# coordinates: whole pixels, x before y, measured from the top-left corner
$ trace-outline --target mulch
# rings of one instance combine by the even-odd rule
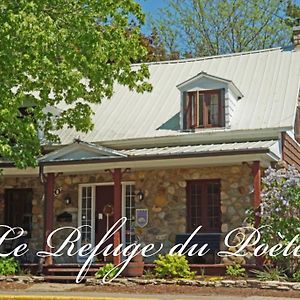
[[[72,290],[83,292],[85,291],[92,292],[98,291],[104,293],[129,293],[138,295],[139,294],[167,294],[169,295],[178,294],[206,296],[217,295],[223,295],[242,296],[247,297],[251,296],[280,297],[300,298],[300,291],[292,290],[288,291],[265,290],[253,288],[226,288],[222,287],[218,288],[203,287],[183,286],[166,285],[152,286],[151,285],[143,286],[138,285],[136,286],[81,286]]]

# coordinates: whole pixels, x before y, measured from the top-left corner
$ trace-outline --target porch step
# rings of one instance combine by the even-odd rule
[[[44,274],[46,274],[44,278],[46,282],[60,282],[71,283],[75,283],[76,278],[81,269],[81,266],[77,264],[72,264],[74,265],[55,265],[44,267],[44,271],[43,269]],[[99,269],[100,265],[93,265],[87,272],[85,278],[83,281],[84,283],[87,278],[92,278],[96,275],[95,274]]]

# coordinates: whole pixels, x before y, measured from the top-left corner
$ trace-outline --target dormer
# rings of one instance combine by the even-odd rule
[[[237,101],[243,97],[242,93],[240,91],[232,81],[204,73],[206,72],[202,72],[197,75],[178,85],[177,86],[181,93],[181,104],[180,123],[181,130],[194,130],[206,128],[229,128],[231,120]]]

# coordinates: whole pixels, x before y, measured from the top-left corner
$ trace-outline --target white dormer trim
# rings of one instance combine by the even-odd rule
[[[238,89],[236,85],[230,80],[222,78],[217,76],[211,75],[207,73],[202,71],[195,76],[177,85],[177,88],[182,92],[186,91],[188,87],[195,83],[203,78],[205,78],[209,79],[213,81],[217,81],[223,83],[225,83],[234,93],[237,97],[238,98],[242,98],[243,96],[242,92]]]
[[[235,110],[237,103],[243,96],[242,92],[238,88],[232,81],[227,79],[221,78],[217,76],[211,75],[205,72],[201,72],[196,75],[185,81],[177,85],[177,87],[181,94],[180,106],[181,110],[180,117],[180,127],[182,131],[184,128],[184,98],[186,93],[191,92],[200,91],[219,90],[223,90],[222,94],[224,101],[224,111],[225,121],[224,128],[230,128],[231,124],[231,120]],[[208,130],[212,128],[200,128],[194,130]],[[218,129],[218,127],[213,127],[214,130]]]

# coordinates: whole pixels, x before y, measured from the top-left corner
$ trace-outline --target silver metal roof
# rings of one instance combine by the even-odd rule
[[[146,148],[140,149],[122,150],[122,153],[127,154],[128,157],[133,156],[137,156],[170,155],[175,155],[205,153],[209,153],[218,152],[221,156],[222,152],[225,152],[251,150],[255,151],[271,149],[278,142],[274,140],[268,141],[257,141],[253,142],[231,143],[214,144],[200,145],[178,146],[170,147],[164,147]]]
[[[95,113],[94,120],[95,126],[94,130],[86,134],[76,132],[70,129],[66,129],[59,132],[63,144],[72,143],[73,139],[78,137],[82,140],[89,142],[98,143],[112,141],[113,148],[113,141],[131,139],[182,135],[187,134],[178,131],[180,104],[180,94],[177,85],[203,72],[232,81],[245,96],[238,103],[232,119],[230,131],[276,128],[292,128],[294,124],[300,77],[300,50],[276,48],[265,50],[236,54],[168,62],[153,63],[149,64],[153,89],[151,93],[140,94],[130,91],[125,86],[115,85],[115,95],[109,100],[105,99],[100,105],[91,105]]]
[[[187,155],[185,156],[194,155],[199,155],[208,156],[213,153],[220,155],[228,153],[234,154],[234,152],[240,153],[250,151],[254,153],[263,150],[269,151],[272,156],[279,157],[278,150],[279,142],[274,140],[270,140],[266,141],[261,141],[237,143],[227,143],[217,144],[197,145],[166,147],[145,148],[141,149],[121,150],[116,152],[112,149],[104,148],[100,146],[80,142],[65,146],[56,151],[39,158],[39,163],[51,163],[77,161],[94,161],[98,160],[100,161],[111,160],[109,161],[118,160],[124,160],[132,158],[143,158],[148,157],[152,159],[158,159],[161,157]]]

